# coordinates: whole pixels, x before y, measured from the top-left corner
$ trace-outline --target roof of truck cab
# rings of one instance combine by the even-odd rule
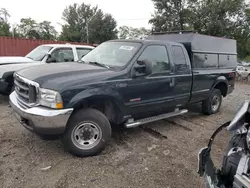
[[[82,45],[68,44],[44,44],[40,46],[44,46],[57,47],[73,47],[71,46],[76,47],[85,48],[89,48],[93,49],[95,47],[88,45]]]
[[[135,39],[137,40],[127,39],[118,39],[114,40],[107,41],[109,42],[128,42],[146,44],[163,44],[178,45],[182,45],[181,43],[175,42],[164,40],[163,41],[157,40],[141,40]]]

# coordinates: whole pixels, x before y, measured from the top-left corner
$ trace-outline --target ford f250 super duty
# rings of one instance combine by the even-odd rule
[[[97,154],[103,150],[111,136],[111,125],[118,126],[123,125],[127,128],[135,127],[143,124],[186,113],[188,104],[202,102],[202,111],[208,115],[218,112],[223,98],[233,91],[235,82],[235,76],[237,57],[235,40],[214,37],[191,33],[185,34],[171,34],[155,35],[146,40],[111,40],[103,43],[83,57],[81,62],[73,63],[62,63],[32,67],[16,72],[14,77],[15,83],[15,90],[10,96],[10,104],[18,116],[22,125],[26,128],[40,135],[49,135],[60,134],[66,149],[73,154],[79,156],[88,156]]]

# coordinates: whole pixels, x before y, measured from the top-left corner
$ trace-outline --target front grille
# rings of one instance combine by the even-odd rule
[[[36,87],[38,86],[35,86],[34,82],[28,80],[21,77],[17,75],[15,75],[14,83],[15,85],[15,89],[19,103],[21,106],[26,108],[31,106],[31,105],[36,103],[37,99],[37,92]]]

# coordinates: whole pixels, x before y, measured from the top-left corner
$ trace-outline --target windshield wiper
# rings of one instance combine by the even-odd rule
[[[28,58],[32,60],[34,59],[28,56],[25,56]]]
[[[85,62],[84,61],[80,59],[76,62],[83,63],[87,63]]]
[[[109,70],[110,67],[108,65],[97,62],[88,62],[89,64],[93,64],[101,67],[108,68]]]

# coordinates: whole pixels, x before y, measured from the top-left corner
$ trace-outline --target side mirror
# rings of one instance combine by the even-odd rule
[[[51,54],[47,54],[47,56],[46,54],[47,58],[46,62],[49,63],[56,62],[55,58],[52,57]]]
[[[133,78],[143,76],[147,76],[152,74],[153,69],[152,62],[148,60],[140,60],[142,61],[137,61],[136,65],[133,67],[132,76]]]

